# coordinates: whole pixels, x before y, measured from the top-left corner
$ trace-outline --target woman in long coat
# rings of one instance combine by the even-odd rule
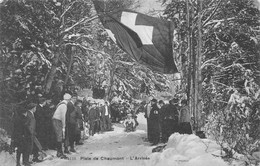
[[[160,112],[159,112],[160,110],[157,105],[157,101],[158,100],[155,99],[151,100],[151,104],[150,121],[150,125],[151,139],[152,145],[155,145],[159,143],[160,139]]]

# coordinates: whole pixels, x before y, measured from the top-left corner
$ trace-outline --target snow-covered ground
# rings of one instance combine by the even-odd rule
[[[216,156],[220,155],[220,147],[213,141],[205,139],[203,140],[194,135],[187,135],[173,134],[170,138],[168,143],[164,151],[152,153],[152,149],[156,147],[145,141],[146,135],[146,120],[143,114],[138,114],[138,120],[140,124],[135,132],[126,133],[121,124],[114,125],[114,131],[94,135],[85,141],[84,145],[80,146],[76,146],[76,153],[69,155],[70,160],[65,160],[56,158],[35,164],[35,166],[93,166],[102,166],[100,165],[111,166],[159,166],[223,166],[227,165],[221,158]],[[6,153],[0,153],[0,166],[15,166],[15,161],[14,154],[12,157]],[[51,155],[55,155],[56,151],[47,151],[47,154]]]

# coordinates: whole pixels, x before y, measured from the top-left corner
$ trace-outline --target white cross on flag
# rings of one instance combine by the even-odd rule
[[[131,56],[137,61],[141,63],[158,72],[165,73],[169,74],[178,72],[177,68],[173,59],[172,42],[172,25],[170,22],[157,18],[148,16],[143,14],[128,10],[122,10],[110,13],[106,13],[95,3],[99,2],[94,0],[95,7],[98,13],[102,13],[100,15],[100,19],[112,40],[118,44],[121,49],[122,49]]]

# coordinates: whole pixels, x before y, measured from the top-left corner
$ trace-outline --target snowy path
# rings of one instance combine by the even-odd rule
[[[125,133],[122,125],[118,124],[114,125],[114,131],[106,132],[102,134],[96,134],[85,141],[84,145],[76,146],[77,153],[73,153],[67,156],[71,159],[69,160],[55,158],[51,160],[46,160],[40,163],[35,164],[34,166],[225,166],[229,165],[220,158],[215,156],[220,156],[220,148],[215,141],[208,139],[201,139],[194,135],[182,135],[178,133],[172,134],[163,152],[152,153],[152,149],[156,146],[150,146],[150,143],[143,141],[146,137],[146,120],[142,114],[138,114],[138,118],[139,126],[135,132]],[[6,153],[0,153],[0,166],[15,166],[15,160],[14,156],[11,156]],[[50,155],[56,155],[56,151],[52,150],[45,152]]]
[[[108,132],[101,134],[96,134],[85,141],[84,145],[80,146],[76,146],[76,153],[69,155],[70,160],[62,160],[55,158],[52,160],[48,160],[41,163],[36,164],[36,166],[44,166],[48,165],[57,166],[71,166],[69,165],[78,166],[93,165],[97,166],[99,165],[114,166],[119,165],[119,166],[123,165],[127,166],[127,165],[131,166],[136,165],[146,165],[145,161],[149,160],[148,156],[152,154],[152,148],[155,148],[149,145],[151,144],[143,140],[146,138],[146,130],[145,132],[146,125],[143,123],[141,123],[135,132],[125,133],[122,125],[118,124],[114,125],[114,131]],[[54,151],[49,152],[55,155]],[[140,119],[140,122],[145,121]]]

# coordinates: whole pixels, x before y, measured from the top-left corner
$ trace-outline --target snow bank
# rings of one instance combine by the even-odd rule
[[[220,155],[220,147],[214,142],[210,140],[205,139],[203,140],[198,137],[194,135],[184,135],[177,133],[176,134],[172,134],[169,140],[165,149],[162,153],[155,153],[151,155],[150,156],[151,160],[147,161],[147,165],[166,166],[180,166],[178,165],[185,166],[227,166],[227,162],[226,164],[220,157],[215,157],[211,154]]]
[[[137,127],[137,130],[142,130],[146,131],[147,129],[147,121],[145,117],[144,118],[144,113],[140,113],[138,114],[137,115],[137,120],[139,124]]]
[[[15,166],[16,164],[15,154],[11,155],[7,152],[2,151],[0,154],[0,165],[3,166]]]

